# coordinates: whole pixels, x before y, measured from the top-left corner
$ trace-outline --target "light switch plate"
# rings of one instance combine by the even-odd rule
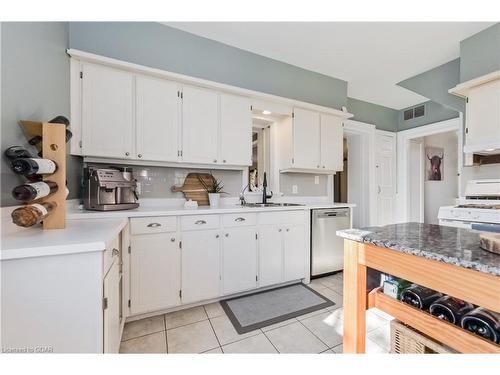
[[[292,194],[298,194],[298,186],[296,185],[292,185]]]

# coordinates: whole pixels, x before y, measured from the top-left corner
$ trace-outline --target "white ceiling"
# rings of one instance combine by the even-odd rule
[[[423,97],[396,85],[396,83],[459,57],[459,42],[493,24],[481,22],[404,22],[393,23],[385,22],[370,23],[366,22],[288,22],[284,23],[272,22],[231,22],[227,23],[215,22],[170,22],[164,24],[192,33],[303,68],[348,81],[348,96],[396,109],[401,109],[428,100]]]

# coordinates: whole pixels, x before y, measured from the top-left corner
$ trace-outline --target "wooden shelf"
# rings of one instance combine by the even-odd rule
[[[495,353],[500,354],[500,346],[492,342],[475,335],[455,325],[437,318],[426,312],[399,301],[383,294],[378,287],[368,294],[368,308],[375,307],[387,313],[402,322],[446,345],[462,353]]]
[[[24,131],[28,139],[30,139],[35,136],[42,136],[42,143],[36,146],[39,152],[41,149],[43,158],[52,160],[56,163],[58,167],[56,172],[48,176],[44,176],[43,180],[49,180],[57,183],[58,187],[57,192],[47,197],[37,201],[38,202],[50,201],[54,202],[58,205],[54,210],[43,222],[43,229],[61,229],[65,228],[66,209],[66,128],[64,125],[29,121],[20,121],[20,124]]]

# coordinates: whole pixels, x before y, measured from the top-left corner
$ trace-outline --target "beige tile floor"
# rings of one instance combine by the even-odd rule
[[[337,304],[333,306],[241,335],[237,333],[219,303],[214,303],[189,309],[127,323],[124,329],[120,352],[125,353],[258,353],[323,353],[327,354],[342,353],[342,335],[343,319],[342,296],[342,273],[314,280],[308,285]],[[367,312],[367,353],[389,353],[389,323],[392,318],[381,311],[373,309]]]

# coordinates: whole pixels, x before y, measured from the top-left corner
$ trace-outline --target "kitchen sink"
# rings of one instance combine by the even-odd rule
[[[291,203],[276,203],[271,202],[267,203],[246,203],[242,206],[247,207],[284,207],[299,206],[303,206],[303,204]]]

